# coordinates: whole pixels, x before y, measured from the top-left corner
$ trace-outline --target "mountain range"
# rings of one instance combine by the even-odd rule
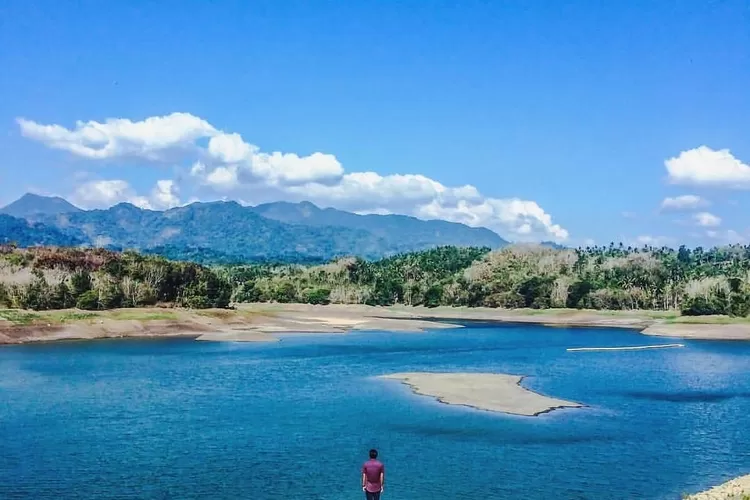
[[[164,255],[171,258],[223,263],[268,261],[299,262],[326,261],[341,255],[354,255],[370,259],[447,245],[498,248],[506,245],[507,241],[488,229],[439,220],[424,220],[402,215],[361,215],[330,208],[321,208],[309,202],[294,203],[278,202],[249,207],[233,202],[196,203],[163,211],[146,210],[127,203],[122,203],[105,210],[83,210],[61,198],[27,194],[0,210],[0,242],[14,242],[21,246],[47,245],[70,246],[84,245],[117,249],[132,249]]]

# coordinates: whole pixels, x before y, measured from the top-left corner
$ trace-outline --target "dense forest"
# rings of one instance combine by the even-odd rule
[[[47,309],[75,307],[86,309],[146,306],[158,303],[195,308],[226,307],[232,302],[298,302],[315,304],[350,303],[377,305],[403,304],[407,305],[524,308],[558,308],[675,310],[687,315],[723,314],[742,317],[750,315],[750,246],[733,246],[710,249],[631,248],[612,244],[606,247],[565,249],[542,246],[515,245],[499,249],[444,247],[372,261],[349,257],[318,265],[260,264],[210,267],[131,252],[120,253],[102,250],[0,247],[0,307]]]
[[[563,249],[540,246],[514,245],[495,251],[449,247],[401,255],[373,262],[350,258],[319,266],[242,266],[223,269],[234,290],[234,300],[241,302],[268,301],[322,303],[362,303],[374,305],[404,304],[408,305],[522,308],[561,308],[678,310],[687,315],[723,314],[741,316],[750,315],[750,246],[733,246],[710,249],[631,248],[613,244],[606,247]]]
[[[88,310],[151,306],[159,303],[193,308],[228,307],[232,290],[228,282],[214,270],[194,263],[174,262],[161,257],[146,256],[133,252],[119,253],[101,249],[42,248],[20,249],[10,246],[0,246],[0,307],[38,310],[76,308]]]

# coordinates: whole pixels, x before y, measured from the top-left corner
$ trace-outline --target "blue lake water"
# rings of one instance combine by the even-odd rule
[[[566,352],[567,347],[637,345],[675,342],[620,330],[478,325],[423,334],[360,333],[336,336],[289,336],[274,344],[196,342],[191,340],[129,340],[0,347],[0,499],[128,499],[361,499],[359,469],[369,447],[379,447],[387,472],[385,500],[474,499],[678,499],[681,493],[699,490],[750,471],[750,343],[684,341],[686,348],[625,352]],[[527,375],[524,386],[552,396],[586,403],[589,408],[561,410],[537,417],[510,416],[442,404],[415,394],[397,382],[372,378],[382,373],[417,371],[487,371]]]

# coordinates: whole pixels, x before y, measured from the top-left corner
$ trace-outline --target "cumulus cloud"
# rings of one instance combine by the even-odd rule
[[[215,189],[225,191],[230,191],[238,188],[239,184],[238,170],[237,166],[232,165],[217,167],[210,172],[204,174],[203,179],[205,184]]]
[[[161,158],[162,154],[172,149],[181,149],[191,146],[199,138],[214,135],[216,130],[206,121],[187,113],[174,113],[160,117],[152,117],[136,122],[126,119],[108,119],[101,123],[96,121],[78,122],[73,130],[59,125],[44,125],[22,118],[16,119],[25,137],[39,141],[52,148],[65,150],[82,157],[93,159],[104,159],[122,157],[135,157],[153,160]]]
[[[220,164],[216,169],[226,169],[226,165],[232,165],[237,173],[243,170],[249,178],[263,179],[272,184],[292,185],[316,181],[324,181],[341,177],[344,173],[343,168],[335,156],[316,152],[308,156],[299,156],[293,153],[283,153],[279,152],[267,153],[261,152],[257,146],[245,142],[240,135],[235,133],[230,134],[222,133],[210,138],[208,145],[208,156]],[[217,186],[227,188],[226,175],[214,176],[213,180],[219,179]],[[235,174],[235,183],[240,179]],[[206,179],[211,184],[213,179]]]
[[[165,209],[173,208],[180,205],[180,200],[178,195],[179,190],[173,180],[158,180],[151,194],[151,204],[155,206],[156,208]]]
[[[684,211],[698,209],[709,205],[708,201],[696,195],[689,194],[687,195],[682,195],[675,197],[668,197],[663,200],[661,204],[661,209],[664,211]]]
[[[516,240],[530,240],[543,237],[561,241],[568,239],[568,231],[553,222],[551,217],[536,202],[518,199],[500,199],[483,197],[475,187],[468,185],[451,188],[422,175],[398,174],[383,176],[374,172],[358,172],[344,175],[338,183],[329,185],[318,183],[310,183],[289,188],[290,191],[318,203],[335,205],[360,212],[371,213],[406,213],[425,219],[442,219],[477,226],[490,227]]]
[[[705,146],[681,152],[677,157],[671,158],[665,161],[669,179],[673,184],[697,185],[749,189],[750,185],[750,167],[733,156],[728,149],[714,150]]]
[[[77,188],[72,197],[73,203],[84,208],[106,208],[118,203],[125,202],[131,203],[142,208],[151,208],[151,205],[145,197],[138,196],[129,183],[123,180],[99,180],[83,183]]]
[[[324,181],[339,178],[343,173],[343,168],[335,156],[316,152],[304,158],[292,153],[283,154],[276,152],[271,154],[261,153],[252,156],[250,171],[257,176],[268,180],[274,183],[291,184],[298,184],[315,181]]]
[[[432,219],[436,218],[460,222],[473,226],[483,226],[496,229],[518,240],[534,239],[535,235],[544,234],[557,241],[565,241],[569,235],[568,231],[557,224],[553,223],[551,216],[544,211],[536,202],[518,199],[502,199],[486,198],[480,201],[460,200],[456,203],[443,203],[439,200],[435,200],[418,208],[416,215],[425,218]]]
[[[71,198],[73,203],[83,208],[106,208],[122,202],[130,203],[144,209],[166,209],[181,205],[178,195],[179,189],[172,180],[161,180],[157,181],[149,196],[138,195],[134,188],[127,181],[118,179],[116,180],[96,180],[83,183],[76,189]]]
[[[700,212],[693,215],[693,219],[697,225],[704,227],[715,227],[721,225],[722,219],[715,215],[708,212]]]
[[[258,151],[258,147],[245,143],[239,134],[233,133],[229,134],[225,133],[221,133],[211,138],[208,144],[208,152],[210,156],[224,163],[239,163],[250,159],[254,153]]]
[[[401,213],[428,219],[442,219],[490,228],[514,240],[529,241],[544,239],[563,241],[568,238],[568,231],[555,222],[536,202],[514,198],[504,199],[485,197],[472,185],[450,187],[421,174],[403,174],[381,175],[375,172],[346,172],[334,155],[316,152],[304,157],[294,153],[262,152],[259,147],[245,141],[240,134],[222,131],[202,119],[187,113],[175,113],[134,122],[127,119],[109,119],[104,122],[78,122],[73,130],[57,125],[43,125],[24,119],[18,119],[23,135],[52,147],[91,159],[135,157],[151,161],[164,160],[167,154],[176,150],[192,154],[189,179],[211,192],[240,199],[274,196],[278,199],[307,200],[323,205],[364,213]],[[96,181],[82,186],[76,197],[90,205],[134,200],[155,208],[168,208],[179,203],[175,183],[161,180],[148,197],[137,197],[130,186],[100,183],[122,183],[126,181]]]

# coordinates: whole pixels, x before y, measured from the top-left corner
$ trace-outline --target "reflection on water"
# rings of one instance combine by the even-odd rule
[[[750,397],[750,392],[711,391],[683,391],[671,392],[649,391],[624,391],[621,394],[632,398],[679,403],[700,402],[719,402],[734,398],[746,398]]]
[[[388,470],[389,495],[400,500],[513,498],[534,499],[670,499],[750,471],[750,344],[686,341],[684,349],[585,353],[565,352],[568,347],[633,345],[665,342],[624,330],[546,328],[535,326],[472,325],[467,328],[434,332],[428,335],[372,333],[318,337],[291,336],[273,344],[204,343],[187,340],[149,341],[110,341],[6,347],[0,351],[0,498],[60,499],[67,498],[291,499],[300,497],[330,500],[358,498],[358,466],[371,446],[380,448]],[[418,395],[396,382],[377,379],[375,375],[413,370],[495,372],[527,375],[522,385],[548,395],[587,404],[587,408],[556,411],[536,418],[503,415],[442,404]]]

